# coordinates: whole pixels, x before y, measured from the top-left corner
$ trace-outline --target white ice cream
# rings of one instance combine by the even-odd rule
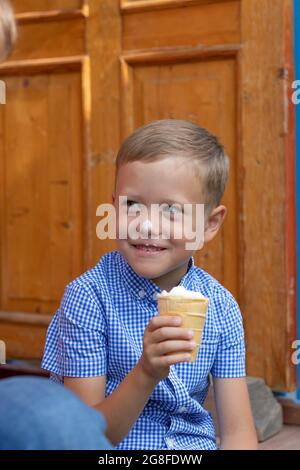
[[[142,225],[141,230],[141,232],[148,232],[152,230],[152,224],[150,220],[145,220]]]
[[[168,292],[164,289],[159,295],[158,293],[157,297],[163,297],[167,296],[171,297],[175,296],[179,296],[187,298],[203,299],[207,298],[198,292],[192,291],[186,289],[182,286],[175,286]]]

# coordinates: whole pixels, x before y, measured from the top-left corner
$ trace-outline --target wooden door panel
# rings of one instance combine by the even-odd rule
[[[215,133],[224,144],[231,158],[231,174],[224,202],[230,209],[227,219],[221,234],[196,255],[196,262],[213,275],[238,297],[238,245],[236,199],[236,186],[235,161],[237,157],[235,148],[236,136],[236,64],[234,59],[218,59],[155,65],[134,66],[130,74],[133,82],[127,86],[133,90],[133,117],[128,116],[127,121],[131,121],[134,128],[156,119],[173,118],[191,120]]]
[[[20,20],[18,31],[19,36],[15,47],[9,59],[11,61],[26,59],[44,59],[46,50],[46,58],[53,58],[80,55],[84,53],[84,23],[80,17],[74,16],[73,18],[61,19],[58,21],[25,22]]]
[[[75,73],[9,77],[6,81],[8,106],[2,107],[2,133],[4,170],[2,183],[5,212],[2,224],[6,229],[3,235],[3,252],[4,260],[2,268],[3,275],[2,310],[33,311],[48,311],[59,299],[62,293],[62,287],[83,268],[82,261],[81,231],[82,227],[82,172],[80,159],[82,151],[82,140],[80,120],[81,113],[80,94],[81,87],[80,76]]]
[[[83,0],[13,0],[12,3],[16,14],[22,13],[35,12],[39,12],[55,10],[74,9],[78,9],[82,7]]]
[[[188,8],[176,7],[176,2],[173,2],[173,8],[159,9],[151,8],[151,1],[147,10],[145,8],[139,7],[138,2],[126,2],[124,9],[122,40],[122,46],[123,50],[128,50],[177,46],[182,44],[195,46],[204,44],[208,45],[230,43],[236,43],[239,39],[239,13],[240,1],[210,2],[201,1],[194,5],[190,4]],[[143,6],[147,5],[145,1]]]

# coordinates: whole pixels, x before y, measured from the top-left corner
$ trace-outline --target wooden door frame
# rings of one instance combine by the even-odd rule
[[[244,313],[248,351],[248,374],[260,374],[272,388],[294,390],[296,382],[296,369],[291,360],[292,350],[291,346],[296,336],[296,294],[295,290],[296,268],[295,209],[295,128],[294,109],[291,98],[294,75],[293,50],[293,15],[292,0],[241,0],[242,33],[241,72],[243,88],[240,92],[241,154],[240,185],[241,205],[243,217],[241,224],[242,261],[241,265],[242,307]],[[276,311],[277,330],[273,334],[272,327]],[[285,351],[285,357],[276,354],[276,350]],[[260,348],[252,348],[252,344],[261,344]],[[274,371],[274,363],[280,372]],[[259,159],[255,156],[259,148]],[[264,26],[268,20],[268,29]],[[263,200],[266,207],[261,207]],[[279,334],[281,328],[285,329]],[[253,335],[256,339],[252,342]]]

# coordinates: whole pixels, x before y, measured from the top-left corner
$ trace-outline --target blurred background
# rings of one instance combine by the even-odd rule
[[[300,80],[300,0],[12,0],[18,26],[18,41],[8,60],[0,65],[0,78],[6,85],[6,104],[0,104],[0,339],[6,347],[6,365],[0,366],[0,377],[25,373],[43,374],[40,367],[47,327],[58,306],[66,284],[96,263],[105,252],[115,249],[114,241],[96,239],[96,209],[99,204],[111,202],[114,174],[114,159],[121,141],[135,128],[156,119],[167,118],[187,119],[206,127],[220,138],[231,158],[231,175],[224,199],[229,212],[221,234],[196,255],[195,262],[218,279],[238,299],[244,318],[247,346],[247,368],[249,376],[261,378],[280,400],[285,423],[300,425],[300,341],[298,356],[295,341],[300,337],[296,298],[298,287],[296,273],[297,254],[296,221],[300,216],[296,211],[296,194],[300,195],[300,186],[296,187],[296,175],[300,175],[295,153],[300,159],[300,105],[292,104],[293,80]]]

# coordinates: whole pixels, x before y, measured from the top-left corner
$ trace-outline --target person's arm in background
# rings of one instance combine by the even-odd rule
[[[16,25],[15,20],[11,6],[9,1],[5,0],[1,0],[0,5],[0,62],[5,60],[12,49],[16,39]]]
[[[191,358],[190,353],[195,346],[191,343],[191,337],[187,328],[179,328],[181,318],[157,316],[152,319],[144,332],[143,353],[141,359],[112,394],[105,398],[106,376],[86,378],[64,377],[64,385],[77,394],[85,402],[104,415],[107,424],[106,435],[112,444],[116,445],[124,439],[132,427],[145,406],[156,385],[164,378],[168,376],[170,365],[187,361]]]
[[[213,378],[214,385],[215,399],[220,431],[220,450],[257,450],[257,436],[253,421],[246,381],[244,377],[238,378]]]

